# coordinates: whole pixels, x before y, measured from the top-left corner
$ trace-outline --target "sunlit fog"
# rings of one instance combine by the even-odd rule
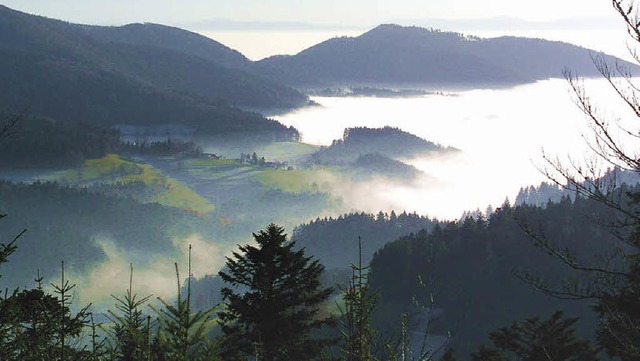
[[[0,0],[0,290],[0,360],[105,361],[343,360],[347,361],[640,360],[639,276],[640,250],[640,82],[640,0],[449,1],[400,0],[396,1],[154,1]]]

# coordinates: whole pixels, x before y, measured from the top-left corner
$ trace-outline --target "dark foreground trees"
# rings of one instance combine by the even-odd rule
[[[593,152],[593,157],[582,163],[561,161],[546,157],[549,167],[547,173],[549,178],[581,195],[594,199],[609,207],[617,213],[616,217],[604,221],[617,238],[618,243],[610,245],[609,252],[596,261],[576,258],[574,254],[559,247],[544,235],[543,231],[528,224],[524,227],[533,237],[535,243],[576,271],[579,282],[565,283],[559,287],[554,287],[543,281],[529,278],[538,288],[556,297],[568,299],[589,299],[594,301],[598,319],[597,340],[610,356],[615,356],[623,360],[640,360],[640,190],[626,188],[615,178],[601,176],[603,167],[614,167],[640,174],[640,157],[637,151],[640,114],[640,88],[630,69],[619,64],[608,64],[602,57],[594,56],[594,63],[628,112],[628,119],[611,120],[605,116],[592,101],[585,86],[575,75],[568,71],[565,75],[574,93],[577,105],[586,116],[592,131],[587,139]],[[630,45],[631,54],[640,64],[640,57],[636,50],[640,42],[640,13],[638,0],[611,0],[613,7],[625,24],[632,41]]]
[[[487,361],[510,360],[515,359],[525,361],[545,361],[549,360],[580,361],[594,361],[598,360],[596,351],[588,341],[576,338],[573,326],[579,318],[565,318],[562,312],[557,311],[548,320],[541,320],[537,317],[527,319],[523,322],[515,323],[508,327],[504,327],[494,331],[489,335],[494,347],[481,347],[472,354],[472,361]]]
[[[272,224],[265,229],[253,235],[257,244],[240,246],[240,252],[234,252],[232,257],[227,258],[226,270],[219,273],[228,286],[221,289],[226,308],[219,313],[223,333],[222,356],[223,360],[237,360],[250,357],[261,360],[310,360],[319,359],[328,341],[312,337],[312,332],[331,322],[320,314],[320,306],[330,295],[333,289],[321,287],[320,276],[324,268],[318,261],[306,256],[303,250],[294,250],[295,242],[288,242],[283,228]]]

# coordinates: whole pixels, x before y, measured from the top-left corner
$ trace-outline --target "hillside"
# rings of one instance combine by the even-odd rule
[[[77,28],[92,37],[103,41],[127,44],[138,46],[144,46],[176,51],[185,54],[201,58],[228,68],[247,69],[251,63],[243,54],[207,37],[179,28],[150,23],[136,23],[122,26],[103,26],[77,25]]]
[[[23,115],[20,119],[18,125],[18,131],[10,137],[3,138],[0,142],[0,169],[35,167],[62,167],[80,164],[85,159],[103,157],[107,152],[116,150],[120,144],[120,136],[117,131],[103,128],[84,123],[78,123],[64,122],[42,117]],[[0,120],[15,118],[15,114],[0,111]]]
[[[208,221],[192,213],[154,203],[144,204],[129,197],[118,197],[105,187],[76,189],[52,183],[16,184],[0,181],[0,206],[8,215],[0,232],[0,240],[9,239],[23,229],[28,229],[27,233],[20,239],[18,251],[11,257],[9,267],[3,267],[3,287],[31,285],[37,270],[50,281],[59,273],[60,260],[64,260],[75,271],[82,272],[97,266],[97,262],[106,260],[105,242],[127,251],[129,255],[144,255],[136,266],[144,268],[143,260],[153,261],[151,255],[175,255],[174,239],[183,239],[196,232],[211,234],[218,228],[216,223]]]
[[[387,327],[396,327],[397,321],[403,311],[417,312],[413,299],[426,301],[432,298],[439,315],[432,330],[433,334],[452,334],[450,346],[463,359],[480,344],[487,342],[487,333],[514,320],[540,315],[546,317],[557,309],[564,310],[566,314],[583,318],[577,325],[582,337],[593,337],[594,315],[589,309],[589,300],[571,301],[557,299],[544,294],[515,275],[527,273],[546,280],[551,288],[561,289],[564,281],[578,279],[586,276],[575,272],[533,242],[532,238],[523,231],[522,224],[526,224],[545,234],[552,243],[563,250],[568,249],[582,264],[596,265],[603,261],[597,255],[606,253],[606,248],[619,242],[602,220],[612,216],[612,211],[598,202],[579,197],[575,202],[566,197],[558,203],[549,203],[546,209],[527,205],[511,208],[507,203],[485,218],[463,220],[436,227],[431,231],[408,236],[386,245],[376,252],[371,263],[371,287],[380,290],[376,318],[378,323]],[[337,224],[334,232],[341,232]]]
[[[401,130],[399,128],[388,127],[376,128],[359,127],[346,129],[342,139],[336,140],[328,147],[324,147],[311,155],[311,162],[315,164],[336,164],[343,165],[355,162],[362,156],[368,154],[378,154],[390,159],[406,158],[438,151],[455,151],[455,148],[446,148],[441,145],[425,140],[417,136]]]
[[[0,80],[7,90],[0,100],[0,107],[17,110],[29,108],[28,112],[66,121],[85,122],[106,126],[118,124],[183,124],[211,133],[239,131],[292,133],[288,129],[257,114],[242,111],[234,107],[259,108],[288,108],[306,104],[308,98],[297,91],[239,70],[231,69],[207,59],[172,49],[155,47],[160,38],[143,46],[141,35],[137,44],[134,40],[117,42],[106,37],[91,36],[85,28],[60,21],[25,14],[0,6]],[[210,48],[215,48],[217,43],[212,41]]]
[[[598,75],[590,56],[590,50],[566,43],[535,39],[508,37],[486,39],[466,36],[458,33],[440,31],[416,27],[404,27],[396,25],[381,25],[358,37],[344,37],[331,39],[307,49],[293,56],[275,56],[262,60],[258,64],[264,74],[292,85],[303,87],[342,85],[464,86],[509,85],[529,82],[554,77],[561,77],[563,68],[568,68],[582,76]],[[638,67],[605,54],[606,61],[613,62],[617,61],[634,69]]]

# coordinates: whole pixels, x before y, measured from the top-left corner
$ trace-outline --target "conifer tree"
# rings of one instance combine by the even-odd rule
[[[149,352],[150,326],[148,317],[143,313],[142,308],[148,301],[151,296],[140,297],[133,292],[133,265],[130,265],[130,273],[129,286],[123,299],[113,295],[112,296],[116,301],[116,311],[109,310],[107,316],[113,325],[106,330],[111,335],[110,352],[115,360],[130,361],[147,361]]]
[[[71,301],[69,293],[75,286],[66,280],[59,285],[53,285],[59,296],[46,293],[43,289],[42,284],[43,277],[36,277],[37,287],[29,290],[15,290],[11,296],[5,297],[0,307],[0,321],[5,327],[6,332],[3,336],[0,354],[2,360],[50,360],[54,361],[77,360],[87,355],[79,343],[81,334],[84,329],[88,306],[81,309],[78,313],[74,314],[70,311]]]
[[[508,327],[503,327],[489,334],[495,348],[481,347],[471,356],[474,361],[491,361],[508,360],[513,358],[524,361],[544,361],[548,360],[561,361],[581,361],[598,360],[597,353],[589,341],[576,338],[573,326],[579,318],[565,318],[561,311],[557,311],[547,320],[541,320],[537,317],[527,319],[519,323],[514,323]]]
[[[557,158],[543,155],[549,166],[545,171],[548,178],[556,184],[581,196],[595,200],[610,208],[617,216],[607,225],[619,243],[611,244],[609,250],[596,260],[592,260],[560,247],[542,233],[525,224],[525,230],[532,236],[534,243],[575,271],[578,281],[555,286],[529,275],[523,277],[538,289],[557,298],[595,301],[595,310],[598,315],[597,339],[610,355],[626,360],[640,360],[640,283],[640,193],[637,188],[623,188],[615,176],[607,176],[600,165],[627,170],[640,175],[640,159],[634,147],[637,143],[638,127],[625,124],[636,124],[640,116],[640,87],[632,74],[633,68],[620,64],[610,64],[600,55],[593,55],[593,63],[624,106],[630,111],[631,123],[617,119],[612,122],[593,101],[582,80],[569,70],[565,70],[564,74],[574,95],[574,99],[579,109],[584,113],[592,131],[585,139],[593,152],[585,162],[569,161],[564,163]],[[636,66],[640,61],[640,55],[637,51],[640,44],[640,3],[636,0],[611,0],[612,5],[626,27],[632,41],[629,45],[630,53],[636,61]]]
[[[303,250],[294,250],[295,242],[288,242],[283,228],[271,223],[267,228],[253,235],[257,245],[239,246],[240,252],[233,252],[233,256],[227,258],[226,270],[219,273],[226,285],[221,292],[226,307],[219,314],[223,333],[222,356],[223,360],[237,360],[249,357],[265,361],[288,360],[313,360],[319,358],[327,340],[313,339],[311,332],[330,322],[319,315],[319,306],[328,299],[333,289],[321,287],[320,278],[324,268],[318,261],[306,256]]]
[[[15,329],[17,326],[17,321],[14,315],[15,311],[12,306],[8,301],[8,291],[7,289],[1,297],[0,295],[0,360],[10,359],[13,347],[11,341],[15,333]],[[0,242],[0,271],[3,264],[9,262],[9,256],[17,250],[16,242],[27,230],[23,230],[8,243],[4,243]],[[0,138],[4,132],[8,132],[9,127],[4,127],[5,131],[0,131]],[[0,219],[5,218],[6,214],[0,214]],[[12,296],[16,294],[17,290],[12,295]],[[2,276],[0,273],[0,280]]]
[[[73,316],[70,309],[73,301],[73,297],[71,293],[76,285],[71,283],[65,277],[65,270],[64,261],[61,261],[61,280],[60,284],[51,284],[58,299],[58,307],[54,313],[53,322],[57,323],[55,328],[58,343],[55,357],[61,361],[74,360],[84,353],[80,348],[79,338],[87,322],[90,304],[84,307]],[[39,287],[40,291],[43,288]]]
[[[362,266],[362,241],[359,236],[359,259],[357,265],[352,264],[352,278],[347,288],[342,290],[344,305],[344,309],[341,309],[341,331],[345,344],[342,350],[343,355],[343,359],[350,361],[366,361],[375,360],[374,342],[378,334],[371,324],[371,315],[375,307],[377,298],[375,293],[370,291],[368,275],[369,266]]]
[[[177,300],[174,306],[159,298],[164,307],[155,311],[159,315],[158,351],[155,360],[190,361],[204,360],[213,361],[215,356],[206,341],[205,327],[216,307],[206,310],[192,312],[191,305],[191,245],[189,245],[188,275],[186,297],[182,297],[182,290],[177,263],[175,265],[177,281]]]

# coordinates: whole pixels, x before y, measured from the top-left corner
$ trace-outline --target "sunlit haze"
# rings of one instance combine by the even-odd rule
[[[497,340],[522,331],[532,355],[571,355],[584,346],[587,361],[607,355],[637,361],[639,332],[637,300],[629,301],[628,289],[638,293],[640,196],[640,142],[640,42],[629,34],[640,34],[640,0],[331,0],[0,0],[0,291],[0,358],[44,360],[53,355],[76,360],[133,353],[140,359],[320,359],[395,359],[369,350],[389,335],[380,349],[403,359],[457,360],[509,357]],[[548,298],[542,276],[559,282],[560,297],[578,300],[572,305]],[[546,352],[549,329],[568,336]],[[63,313],[88,305],[89,312],[67,322]],[[612,349],[607,343],[621,342],[626,349]]]
[[[34,14],[86,24],[120,25],[129,23],[152,22],[182,27],[200,33],[239,51],[252,60],[258,60],[272,55],[295,54],[311,46],[334,37],[345,36],[356,36],[382,23],[394,23],[437,28],[485,37],[508,35],[534,37],[568,42],[629,59],[625,31],[608,1],[543,1],[531,2],[458,0],[454,2],[398,1],[331,1],[297,2],[285,0],[259,3],[247,1],[213,2],[192,0],[178,3],[166,1],[107,2],[68,0],[46,2],[31,0],[5,1],[1,4]]]
[[[366,25],[403,19],[440,18],[452,19],[461,18],[488,18],[509,16],[538,21],[553,20],[566,18],[602,16],[611,13],[610,2],[595,0],[570,0],[560,1],[544,0],[528,2],[504,0],[479,1],[467,0],[446,1],[400,0],[369,1],[365,0],[316,0],[312,1],[280,0],[258,2],[246,0],[230,1],[221,1],[189,0],[177,2],[167,0],[113,1],[60,0],[50,1],[28,0],[3,0],[2,4],[20,10],[75,22],[112,25],[133,22],[155,22],[177,24],[218,18],[245,21],[292,22],[351,25]]]
[[[562,80],[551,80],[502,90],[475,90],[459,92],[452,96],[432,95],[424,97],[400,99],[354,98],[314,98],[321,106],[295,112],[277,117],[283,123],[300,129],[304,142],[328,146],[332,140],[341,138],[345,128],[358,126],[379,127],[388,125],[397,127],[434,142],[458,148],[463,152],[408,161],[427,175],[415,186],[396,186],[373,181],[369,188],[358,190],[349,189],[342,194],[353,202],[353,207],[374,211],[379,208],[414,210],[434,216],[452,219],[458,218],[464,210],[484,209],[490,204],[495,207],[500,206],[507,197],[513,201],[520,187],[548,180],[541,172],[545,167],[543,153],[565,159],[578,159],[589,149],[582,136],[589,133],[584,117],[572,99],[568,84]],[[625,108],[607,91],[603,91],[604,80],[589,80],[587,84],[594,97],[611,106],[606,114],[612,117],[626,115]]]

